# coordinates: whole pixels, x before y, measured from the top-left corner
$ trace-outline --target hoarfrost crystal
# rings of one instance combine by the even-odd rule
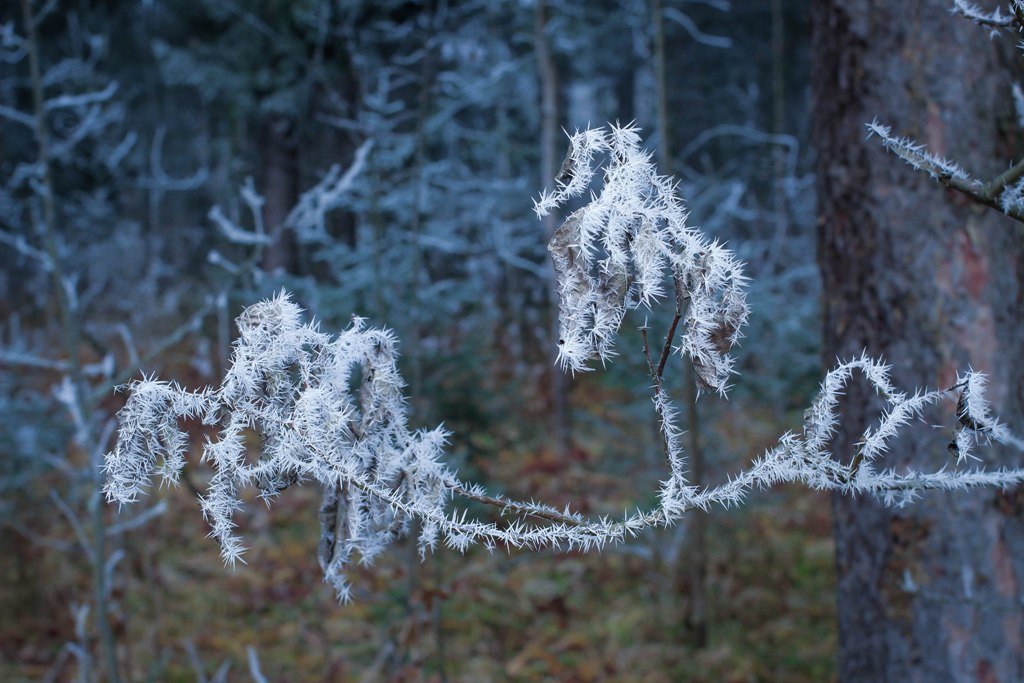
[[[663,391],[660,372],[651,362],[655,409],[660,421],[669,470],[655,509],[613,518],[588,519],[570,510],[489,495],[479,485],[462,482],[440,461],[447,436],[443,428],[413,431],[408,426],[393,334],[369,327],[357,316],[337,337],[321,333],[286,293],[246,308],[237,320],[239,335],[222,386],[193,391],[148,376],[130,385],[115,449],[105,457],[106,497],[121,504],[134,502],[155,473],[176,484],[190,443],[178,422],[191,418],[219,431],[206,439],[202,459],[215,470],[200,504],[227,564],[240,560],[245,549],[233,523],[243,487],[255,486],[267,502],[295,483],[311,478],[322,486],[319,557],[325,578],[343,601],[351,596],[344,572],[354,559],[369,563],[394,540],[409,533],[411,520],[419,520],[421,554],[442,542],[459,552],[478,542],[486,547],[592,549],[627,539],[651,527],[671,525],[691,510],[740,504],[751,489],[798,481],[814,488],[875,495],[889,504],[907,504],[924,490],[1013,485],[1024,482],[1024,469],[959,469],[976,446],[997,442],[1024,451],[1024,443],[991,413],[982,374],[967,371],[948,389],[902,392],[891,381],[887,364],[865,355],[842,363],[826,374],[800,433],[785,432],[773,447],[723,484],[702,489],[687,482],[676,409]],[[677,318],[684,323],[678,340],[667,338],[664,357],[674,345],[693,364],[700,387],[724,393],[733,367],[729,353],[747,317],[742,269],[731,253],[686,225],[686,213],[671,179],[657,175],[632,126],[583,131],[574,135],[554,192],[542,194],[535,209],[542,216],[585,192],[593,179],[595,159],[606,156],[603,187],[584,207],[570,214],[549,244],[558,280],[562,337],[558,352],[562,366],[584,371],[590,359],[612,360],[614,338],[628,306],[652,305],[665,295],[665,280],[673,284]],[[957,458],[931,473],[877,468],[903,427],[923,418],[925,409],[941,402],[956,403],[950,444]],[[886,404],[877,422],[862,434],[854,453],[833,455],[831,441],[838,424],[839,398],[855,374],[862,374]],[[466,511],[445,512],[453,495],[497,507],[514,518],[492,523],[468,518]],[[875,127],[891,147],[938,173],[957,173],[956,168]],[[258,455],[251,454],[251,437],[258,437]]]

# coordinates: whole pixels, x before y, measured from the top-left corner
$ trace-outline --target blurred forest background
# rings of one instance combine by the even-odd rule
[[[566,378],[553,366],[552,272],[544,249],[555,223],[536,220],[531,201],[555,176],[567,143],[562,130],[636,120],[663,173],[677,176],[694,225],[726,242],[747,262],[753,313],[730,401],[705,396],[685,417],[695,478],[720,482],[800,422],[821,375],[821,322],[811,118],[811,0],[378,1],[288,0],[10,0],[0,13],[0,680],[127,680],[298,680],[821,681],[837,676],[836,574],[828,498],[796,487],[754,496],[746,507],[713,513],[597,554],[438,552],[421,563],[412,542],[353,573],[355,603],[339,606],[317,567],[316,487],[294,487],[269,510],[256,500],[237,520],[250,546],[246,565],[225,571],[195,502],[209,471],[193,457],[179,490],[158,489],[133,509],[113,510],[96,493],[121,397],[113,388],[146,371],[194,387],[219,382],[230,352],[234,317],[244,306],[285,287],[328,330],[341,329],[355,312],[398,333],[414,426],[444,424],[451,430],[450,460],[464,477],[513,495],[610,515],[652,503],[665,467],[638,333],[645,311],[626,317],[618,362],[604,371]],[[682,364],[673,359],[668,387],[685,398]],[[651,312],[652,329],[667,323]]]

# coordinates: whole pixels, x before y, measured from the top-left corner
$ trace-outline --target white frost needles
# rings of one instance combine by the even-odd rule
[[[748,315],[741,266],[730,251],[686,225],[687,213],[672,178],[658,175],[649,153],[641,148],[638,129],[630,125],[580,131],[571,136],[569,151],[556,181],[556,191],[542,193],[534,205],[538,216],[546,215],[588,190],[598,167],[594,161],[605,158],[603,184],[586,205],[571,214],[552,236],[549,247],[555,269],[560,299],[559,362],[574,371],[585,371],[591,357],[606,362],[614,357],[614,340],[628,305],[650,305],[665,296],[666,270],[670,271],[678,306],[686,306],[685,330],[677,350],[692,361],[702,388],[725,393],[734,362],[727,353],[738,340]]]
[[[394,338],[388,330],[367,329],[359,318],[334,339],[318,331],[314,324],[301,324],[301,310],[284,294],[247,308],[237,320],[240,336],[234,346],[231,366],[220,388],[191,393],[173,384],[147,379],[133,384],[128,402],[119,415],[120,435],[115,450],[106,457],[107,499],[131,503],[146,484],[159,456],[163,460],[158,472],[173,483],[183,465],[187,436],[177,428],[180,418],[201,417],[205,424],[221,428],[217,437],[206,440],[203,457],[216,471],[200,504],[228,564],[240,559],[244,549],[234,531],[233,512],[240,507],[239,488],[255,485],[268,500],[301,478],[312,477],[325,486],[321,559],[326,578],[345,599],[348,590],[341,572],[354,550],[367,562],[399,534],[407,532],[408,518],[400,506],[425,514],[419,542],[423,546],[434,545],[439,527],[429,519],[443,514],[450,475],[438,461],[446,435],[442,429],[410,433],[406,423],[402,380],[395,365]],[[258,461],[249,462],[246,432],[258,433],[261,445]],[[371,494],[374,489],[386,489],[393,500]]]
[[[344,572],[355,556],[367,563],[419,520],[421,553],[441,542],[461,552],[476,542],[487,547],[593,549],[631,537],[652,526],[672,524],[693,509],[740,504],[749,490],[791,481],[847,493],[870,493],[891,504],[906,504],[923,490],[1012,485],[1024,482],[1024,470],[959,469],[976,445],[995,441],[1023,450],[1024,444],[990,413],[983,375],[968,371],[950,389],[903,393],[892,384],[886,364],[866,356],[840,364],[824,377],[818,397],[806,412],[802,433],[786,433],[748,468],[718,486],[700,489],[687,482],[675,411],[656,380],[655,403],[665,437],[670,476],[662,485],[656,510],[594,520],[536,502],[520,502],[486,494],[480,486],[463,483],[440,461],[447,433],[442,429],[412,431],[408,427],[392,332],[370,328],[358,317],[336,337],[320,332],[315,323],[303,323],[300,308],[285,293],[247,308],[236,321],[240,333],[222,386],[194,391],[148,377],[134,383],[120,418],[119,442],[105,460],[107,499],[121,503],[133,503],[156,471],[169,483],[178,481],[189,442],[178,421],[196,418],[219,432],[205,441],[203,458],[215,471],[200,504],[228,564],[240,559],[244,551],[233,520],[242,487],[255,486],[268,501],[299,480],[311,478],[322,484],[320,559],[325,578],[345,601],[350,595]],[[607,154],[602,191],[568,218],[549,244],[558,277],[562,336],[558,357],[569,369],[583,370],[590,359],[612,360],[613,342],[627,305],[652,304],[664,295],[664,281],[672,281],[677,315],[684,325],[676,348],[693,363],[701,386],[724,394],[733,363],[728,355],[747,316],[742,272],[732,254],[685,225],[686,214],[671,179],[657,175],[632,126],[577,132],[554,191],[537,200],[537,213],[547,213],[590,187],[595,157]],[[921,418],[925,407],[956,396],[952,463],[930,473],[876,469],[875,465],[904,427]],[[838,421],[839,397],[856,372],[863,375],[887,405],[875,425],[864,431],[847,465],[833,457],[831,440]],[[445,509],[452,495],[499,507],[513,517],[497,522],[478,521]],[[257,436],[258,450],[246,442]]]

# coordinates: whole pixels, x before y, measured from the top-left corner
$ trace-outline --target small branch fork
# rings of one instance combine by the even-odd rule
[[[927,173],[940,183],[967,196],[976,202],[991,207],[1024,224],[1024,201],[1009,201],[1003,198],[1004,193],[1024,179],[1024,160],[1012,165],[1005,171],[986,182],[972,177],[957,165],[928,153],[923,147],[906,138],[890,136],[889,128],[875,121],[868,125],[869,135],[878,135],[886,149],[917,169]],[[1012,0],[1009,6],[1010,14],[1005,14],[999,9],[987,13],[968,0],[954,0],[952,11],[984,28],[992,29],[993,34],[1005,29],[1024,30],[1024,0]],[[1020,102],[1018,98],[1018,117],[1024,122],[1024,111],[1020,111]],[[1020,92],[1015,85],[1015,94]]]
[[[1007,206],[1001,201],[1000,197],[1007,188],[1024,178],[1024,159],[986,183],[973,180],[966,180],[945,174],[940,174],[935,177],[940,183],[965,195],[977,202],[996,209],[1019,222],[1024,223],[1024,208],[1015,206]]]

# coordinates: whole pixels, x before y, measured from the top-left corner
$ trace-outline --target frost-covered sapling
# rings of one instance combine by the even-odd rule
[[[984,376],[967,371],[950,388],[906,393],[893,386],[885,363],[866,356],[841,363],[827,374],[799,432],[786,432],[769,450],[723,484],[703,489],[688,483],[675,412],[660,380],[673,349],[693,364],[699,388],[725,395],[734,369],[730,353],[748,316],[742,267],[730,251],[686,224],[686,211],[672,179],[658,175],[633,126],[612,126],[574,134],[554,191],[540,196],[535,211],[543,216],[588,191],[600,170],[604,180],[589,202],[566,218],[549,242],[560,298],[559,362],[572,371],[588,370],[590,361],[612,362],[615,339],[627,310],[673,300],[676,312],[659,358],[651,355],[645,328],[643,334],[669,469],[655,509],[598,520],[538,503],[509,500],[462,481],[443,461],[445,429],[413,430],[408,426],[394,335],[356,318],[335,337],[320,330],[285,293],[247,308],[237,320],[239,334],[222,386],[192,391],[149,377],[130,385],[116,448],[106,456],[106,495],[111,502],[130,503],[146,488],[154,471],[173,483],[182,469],[189,441],[178,422],[194,418],[220,431],[206,440],[202,459],[216,471],[200,503],[228,564],[240,559],[244,550],[233,525],[241,488],[254,485],[268,501],[299,480],[312,479],[322,485],[320,560],[325,577],[343,600],[351,596],[343,571],[355,557],[367,562],[418,522],[421,553],[441,542],[461,552],[476,542],[487,547],[589,549],[623,541],[651,527],[674,524],[690,510],[739,504],[750,489],[797,481],[814,488],[876,495],[889,504],[907,504],[924,490],[1013,485],[1024,481],[1024,470],[963,468],[976,445],[996,441],[1024,449],[1024,444],[993,416],[984,395]],[[877,463],[903,427],[921,418],[924,408],[948,398],[955,402],[953,459],[930,472],[880,470]],[[839,397],[856,372],[864,376],[887,406],[875,425],[866,429],[848,463],[832,458],[831,439],[837,426]],[[455,495],[499,507],[508,515],[500,522],[480,521],[446,508]],[[261,443],[257,459],[248,454],[245,433],[257,432]]]

